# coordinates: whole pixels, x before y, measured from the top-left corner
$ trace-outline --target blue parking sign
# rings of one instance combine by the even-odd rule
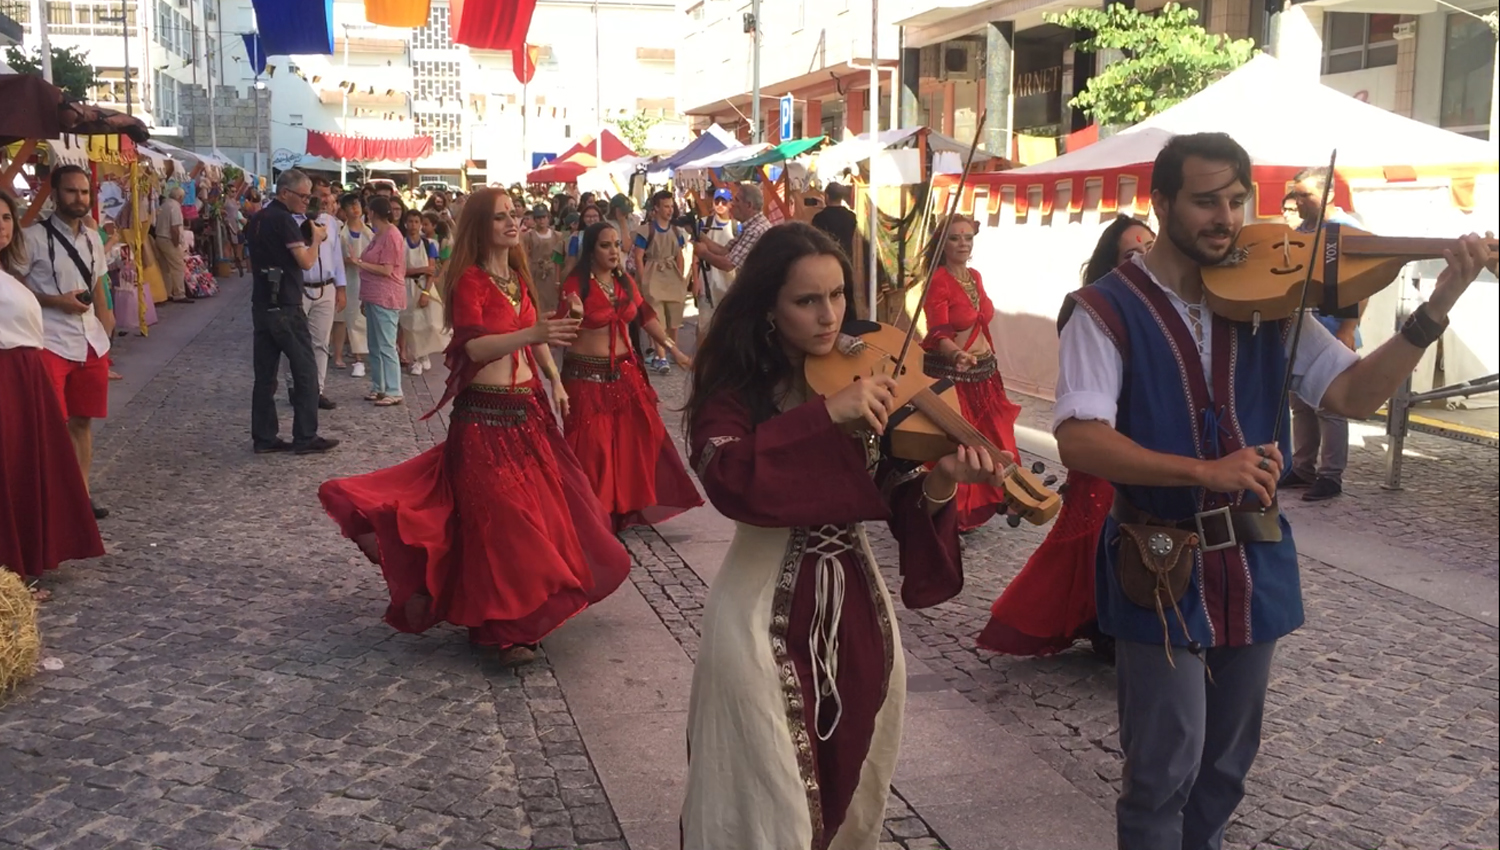
[[[779,115],[780,119],[780,141],[785,142],[792,139],[794,131],[794,102],[792,94],[787,94],[780,99]]]

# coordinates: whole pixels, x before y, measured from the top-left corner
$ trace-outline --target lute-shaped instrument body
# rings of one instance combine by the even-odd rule
[[[1237,322],[1273,321],[1289,317],[1300,307],[1346,308],[1357,304],[1391,284],[1405,264],[1417,260],[1439,258],[1456,243],[1452,239],[1375,236],[1347,225],[1328,224],[1318,242],[1318,256],[1313,255],[1314,234],[1295,231],[1282,224],[1248,224],[1240,232],[1234,249],[1223,263],[1202,268],[1205,294],[1212,312]],[[1492,253],[1496,252],[1496,240],[1487,240]],[[1303,287],[1310,269],[1312,284]],[[1305,289],[1306,304],[1298,304]]]
[[[1014,513],[1039,526],[1051,520],[1061,507],[1061,499],[1032,471],[1005,460],[1002,451],[961,415],[956,389],[950,384],[925,376],[920,365],[921,350],[912,346],[903,362],[897,362],[907,334],[903,330],[884,324],[858,336],[841,335],[835,349],[828,355],[806,358],[804,372],[810,390],[826,396],[839,392],[855,380],[884,375],[892,376],[897,384],[895,399],[897,410],[888,423],[885,435],[888,451],[896,458],[929,464],[953,453],[959,444],[987,451],[1003,468],[1004,488]]]

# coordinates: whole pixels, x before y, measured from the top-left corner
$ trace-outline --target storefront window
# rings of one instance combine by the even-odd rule
[[[1495,37],[1486,22],[1465,13],[1454,12],[1447,17],[1446,25],[1440,126],[1487,138],[1490,113],[1495,57]]]
[[[1399,15],[1384,14],[1328,13],[1324,17],[1324,74],[1334,74],[1395,65],[1397,61],[1397,46],[1393,32],[1399,21]]]

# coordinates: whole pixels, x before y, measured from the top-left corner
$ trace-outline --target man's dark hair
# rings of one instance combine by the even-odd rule
[[[50,187],[54,193],[60,190],[63,178],[72,174],[79,174],[84,176],[92,186],[92,181],[87,170],[75,164],[65,164],[51,171],[49,177]]]
[[[1318,166],[1303,169],[1295,174],[1293,178],[1294,183],[1305,183],[1315,184],[1319,192],[1327,187],[1330,174],[1329,169],[1325,166]]]
[[[348,192],[341,195],[338,199],[338,205],[340,209],[347,210],[356,204],[363,205],[363,199],[359,193],[353,192]]]
[[[312,186],[315,190],[327,186],[331,187],[331,183],[328,179],[318,176],[312,176],[311,178]]]
[[[1243,147],[1225,133],[1212,132],[1173,136],[1156,156],[1151,181],[1151,193],[1160,193],[1169,200],[1175,199],[1184,184],[1183,167],[1187,158],[1194,156],[1208,161],[1230,164],[1237,179],[1250,191],[1254,187],[1250,157]]]
[[[824,192],[827,203],[839,203],[847,205],[850,201],[851,197],[851,193],[848,186],[838,183],[829,183],[826,187]]]
[[[654,193],[651,197],[647,208],[654,213],[657,205],[664,201],[673,201],[674,197],[672,192],[663,190]]]

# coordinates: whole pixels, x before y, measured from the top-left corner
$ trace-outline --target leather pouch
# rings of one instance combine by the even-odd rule
[[[1190,583],[1194,562],[1193,551],[1199,542],[1195,532],[1165,527],[1141,524],[1122,524],[1118,526],[1120,540],[1117,561],[1117,573],[1123,593],[1133,603],[1149,610],[1160,612],[1177,604],[1183,597]]]

